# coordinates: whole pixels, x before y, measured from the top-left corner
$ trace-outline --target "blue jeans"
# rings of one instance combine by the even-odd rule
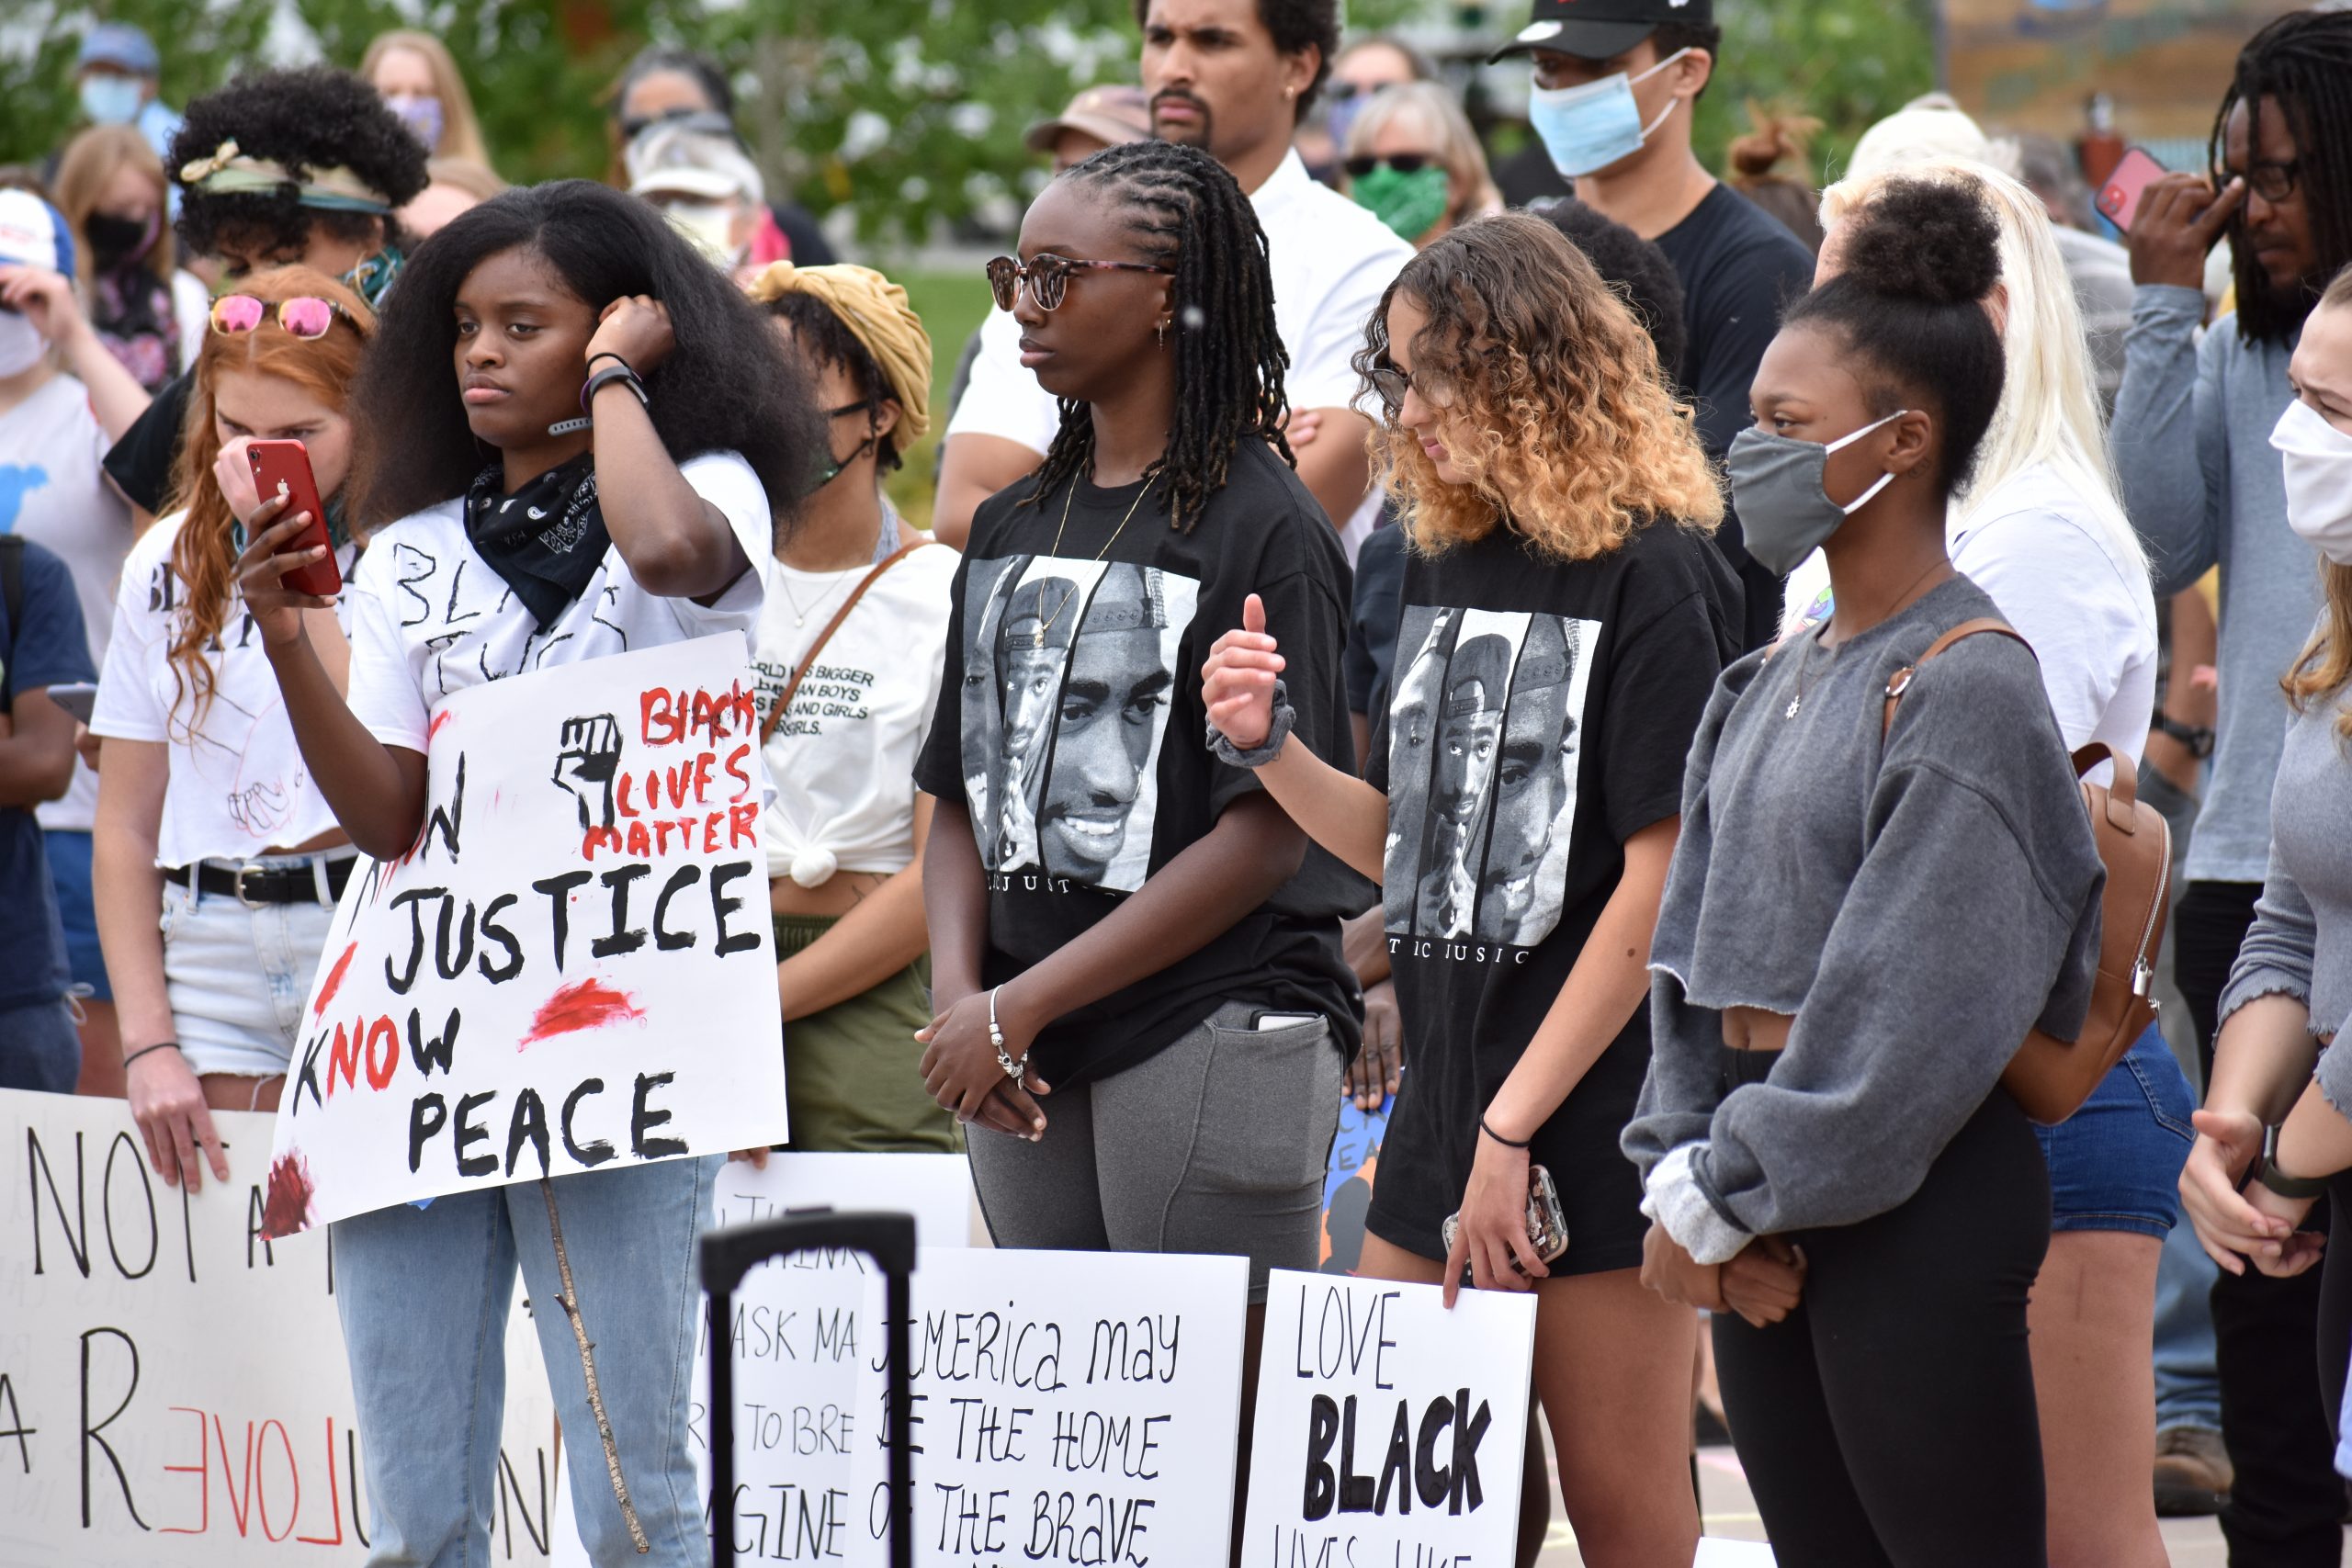
[[[2177,1217],[2177,1181],[2195,1134],[2190,1121],[2196,1099],[2157,1026],[2152,1022],[2074,1115],[2056,1127],[2035,1126],[2049,1170],[2052,1197],[2052,1231],[2103,1230],[2142,1235],[2163,1240]]]
[[[712,1184],[723,1156],[637,1165],[558,1178],[554,1184],[574,1286],[630,1496],[652,1551],[636,1555],[620,1516],[587,1396],[579,1351],[560,1300],[562,1292],[539,1182],[528,1180],[379,1211],[334,1224],[338,1303],[356,1400],[373,1517],[370,1568],[478,1568],[491,1562],[490,1526],[503,1410],[505,1321],[519,1262],[560,1422],[580,1534],[594,1562],[643,1562],[650,1568],[702,1568],[711,1556],[687,1434],[694,1353],[702,1314],[695,1246],[712,1221]]]
[[[66,1000],[58,998],[0,1010],[0,1088],[70,1094],[75,1091],[81,1062],[81,1043],[72,1011]]]

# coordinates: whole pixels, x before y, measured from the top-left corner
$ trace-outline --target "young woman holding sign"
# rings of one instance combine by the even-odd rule
[[[278,519],[285,503],[259,494],[248,448],[256,441],[300,442],[323,503],[338,568],[348,570],[355,553],[342,521],[354,430],[345,402],[376,319],[354,290],[306,267],[255,274],[211,304],[209,331],[192,369],[191,418],[174,487],[179,507],[139,538],[122,570],[114,624],[90,730],[106,741],[93,852],[96,911],[123,1024],[127,1096],[159,1174],[200,1189],[205,1164],[225,1181],[228,1167],[209,1109],[274,1110],[334,909],[356,858],[329,803],[306,773],[248,608],[240,604],[234,580],[240,536]],[[341,686],[348,660],[345,599],[299,613],[331,681]]]
[[[1999,1079],[2032,1029],[2072,1040],[2086,1019],[2098,949],[2102,864],[2035,658],[2010,635],[1945,636],[1999,612],[1947,558],[1947,505],[1970,471],[2002,395],[2005,355],[1987,303],[2000,277],[1996,223],[1980,187],[1938,179],[1896,179],[1872,197],[1870,222],[1840,230],[1838,275],[1794,304],[1761,361],[1752,393],[1757,423],[1733,443],[1728,466],[1748,549],[1775,571],[1824,549],[1836,606],[1828,622],[1725,671],[1690,753],[1683,822],[1653,946],[1652,1069],[1624,1145],[1646,1180],[1645,1279],[1669,1299],[1712,1304],[1747,1276],[1775,1278],[1791,1310],[1776,1324],[1717,1313],[1713,1331],[1730,1424],[1776,1551],[1789,1562],[1974,1565],[2046,1562],[2044,1485],[2027,1303],[2052,1231],[2051,1182],[2030,1122]]]
[[[1362,1274],[1417,1281],[1538,1292],[1535,1382],[1555,1437],[1566,1507],[1590,1562],[1687,1562],[1699,1531],[1687,1466],[1693,1316],[1641,1289],[1641,1190],[1617,1146],[1648,1062],[1645,955],[1677,830],[1682,758],[1720,668],[1737,650],[1737,588],[1708,537],[1723,509],[1702,448],[1661,376],[1652,341],[1582,254],[1541,219],[1506,214],[1442,236],[1406,266],[1384,299],[1358,363],[1385,406],[1377,448],[1410,546],[1391,709],[1378,717],[1363,781],[1291,743],[1294,629],[1255,595],[1203,670],[1210,721],[1285,810],[1348,864],[1384,879],[1385,926],[1412,1061],[1399,1091],[1367,1222]],[[1566,1251],[1534,1246],[1528,1223],[1531,1184],[1555,1196]]]
[[[1256,590],[1300,628],[1292,679],[1302,745],[1343,766],[1352,756],[1340,661],[1347,571],[1332,528],[1285,458],[1282,365],[1262,232],[1232,175],[1195,148],[1148,141],[1100,152],[1049,184],[1025,216],[1020,255],[990,264],[998,304],[1018,317],[1027,360],[1068,412],[1040,472],[981,504],[955,587],[942,695],[915,777],[937,799],[924,871],[937,1010],[922,1066],[933,1096],[968,1123],[973,1178],[1000,1246],[1246,1255],[1253,1303],[1263,1303],[1268,1269],[1317,1266],[1321,1185],[1357,1016],[1338,919],[1364,902],[1361,886],[1323,859],[1248,772],[1211,756],[1193,669]]]
[[[956,1122],[925,1090],[914,1036],[932,1018],[920,855],[933,804],[912,782],[911,764],[938,699],[946,637],[943,604],[960,558],[904,523],[881,490],[881,477],[928,428],[932,344],[900,287],[862,265],[798,266],[779,261],[748,286],[810,374],[829,423],[824,479],[805,503],[802,525],[779,550],[754,650],[762,682],[764,753],[775,795],[763,814],[795,1150],[957,1152],[963,1146]]]
[[[321,606],[280,581],[319,552],[290,547],[300,520],[262,519],[238,568],[311,773],[356,843],[379,859],[405,853],[423,828],[430,715],[451,694],[504,675],[755,625],[774,538],[772,517],[806,491],[819,436],[805,388],[751,305],[650,209],[594,184],[565,182],[510,192],[452,220],[405,272],[356,396],[358,519],[375,529],[356,575],[348,703],[329,671],[303,612]],[[370,1213],[334,1224],[340,1311],[363,1426],[379,1555],[432,1564],[486,1560],[502,1385],[494,1375],[516,1266],[537,1303],[562,1296],[542,1193],[526,1182]],[[695,1238],[707,1224],[715,1157],[617,1166],[555,1179],[571,1266],[589,1301],[604,1408],[653,1565],[705,1562],[709,1551],[686,1442],[688,1373],[697,1327]],[[575,1507],[589,1552],[601,1562],[633,1557],[565,1315],[542,1306],[536,1319],[571,1453]],[[653,1019],[650,1041],[691,1039],[691,1021]]]

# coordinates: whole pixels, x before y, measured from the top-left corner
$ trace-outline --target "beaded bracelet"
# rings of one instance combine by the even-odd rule
[[[993,987],[989,994],[989,1035],[1001,1068],[1010,1079],[1018,1082],[1024,1075],[1027,1052],[1017,1061],[1012,1057],[996,1017],[996,1003],[999,987]]]

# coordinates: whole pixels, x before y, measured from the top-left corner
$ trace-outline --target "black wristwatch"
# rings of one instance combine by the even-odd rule
[[[2211,728],[2188,725],[2159,711],[2152,719],[2152,728],[2182,744],[2196,760],[2209,759],[2214,750],[2215,733]]]
[[[2319,1198],[2327,1192],[2329,1184],[2326,1179],[2306,1179],[2290,1176],[2278,1167],[2276,1156],[2282,1126],[2274,1124],[2266,1128],[2262,1152],[2255,1169],[2255,1179],[2279,1197],[2300,1201]]]

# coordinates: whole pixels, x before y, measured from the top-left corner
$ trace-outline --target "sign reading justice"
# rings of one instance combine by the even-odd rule
[[[392,1204],[514,1180],[769,1144],[786,1134],[779,1010],[759,825],[763,786],[752,678],[741,634],[732,633],[537,671],[458,692],[431,717],[426,817],[418,841],[396,863],[363,863],[337,909],[281,1104],[267,1182],[266,1227],[274,1237]]]

